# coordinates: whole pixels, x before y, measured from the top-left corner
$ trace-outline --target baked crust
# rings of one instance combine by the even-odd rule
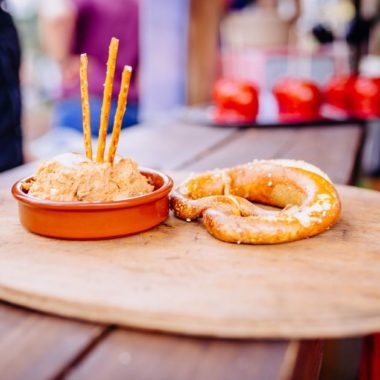
[[[310,237],[327,230],[333,226],[339,218],[341,205],[337,191],[327,175],[314,166],[301,161],[285,160],[269,160],[267,161],[255,161],[231,168],[219,169],[199,174],[188,179],[173,191],[170,202],[174,214],[179,218],[189,221],[202,217],[203,223],[210,234],[219,239],[227,242],[255,244],[269,244],[282,243]],[[252,202],[278,207],[281,211],[269,211],[256,206]]]

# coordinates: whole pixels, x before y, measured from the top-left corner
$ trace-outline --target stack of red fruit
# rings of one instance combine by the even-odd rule
[[[299,122],[316,120],[321,118],[320,110],[322,105],[326,104],[346,113],[347,116],[352,116],[364,119],[380,117],[380,78],[352,75],[335,75],[328,82],[322,91],[317,84],[311,80],[291,77],[287,77],[279,79],[273,88],[273,93],[278,105],[278,115],[281,122]],[[238,123],[255,122],[258,113],[259,105],[258,89],[251,83],[246,81],[227,79],[220,79],[214,86],[213,96],[216,107],[213,121],[221,123]]]

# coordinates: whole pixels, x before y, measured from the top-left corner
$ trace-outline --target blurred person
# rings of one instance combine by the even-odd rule
[[[21,99],[19,73],[21,56],[20,47],[17,31],[10,15],[5,11],[5,2],[0,0],[0,172],[10,169],[23,163],[21,124]]]
[[[105,78],[109,44],[112,37],[119,38],[119,49],[113,88],[113,97],[109,122],[109,133],[112,127],[113,119],[117,105],[117,97],[120,87],[122,70],[125,65],[129,65],[133,67],[132,79],[128,99],[128,105],[123,122],[123,128],[138,123],[138,97],[136,80],[138,71],[138,6],[139,0],[114,0],[110,2],[106,0],[45,0],[42,5],[40,22],[41,42],[48,55],[59,64],[62,75],[62,86],[55,109],[54,122],[55,126],[71,128],[82,132],[82,113],[80,93],[79,70],[79,57],[81,53],[87,53],[89,58],[89,70],[88,74],[90,101],[92,134],[97,135],[99,127],[101,108],[103,97],[103,86]]]

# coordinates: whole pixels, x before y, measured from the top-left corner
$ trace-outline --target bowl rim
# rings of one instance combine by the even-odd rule
[[[19,180],[12,186],[11,191],[14,198],[18,201],[29,206],[43,209],[68,210],[99,210],[114,209],[132,207],[148,203],[160,199],[169,194],[174,184],[171,177],[157,170],[143,167],[139,167],[140,174],[151,174],[159,176],[163,180],[163,184],[157,189],[149,193],[128,198],[121,200],[104,202],[54,201],[40,199],[30,196],[22,190],[21,186],[22,182],[30,180],[33,176],[26,177]]]

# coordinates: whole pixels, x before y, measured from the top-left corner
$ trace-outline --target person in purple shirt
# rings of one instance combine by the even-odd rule
[[[133,74],[129,92],[127,109],[123,122],[123,128],[138,123],[138,93],[137,88],[138,64],[138,6],[139,0],[58,0],[52,1],[46,0],[41,9],[41,41],[48,55],[58,63],[61,69],[62,77],[62,89],[56,106],[54,124],[60,127],[67,127],[82,131],[82,113],[80,95],[79,68],[79,57],[81,53],[87,53],[89,58],[89,85],[91,116],[91,126],[93,135],[97,135],[99,126],[108,51],[109,44],[112,37],[119,38],[119,50],[113,89],[113,98],[109,126],[109,132],[112,127],[113,119],[117,103],[117,95],[120,89],[121,75],[124,66],[129,65],[133,67]]]

